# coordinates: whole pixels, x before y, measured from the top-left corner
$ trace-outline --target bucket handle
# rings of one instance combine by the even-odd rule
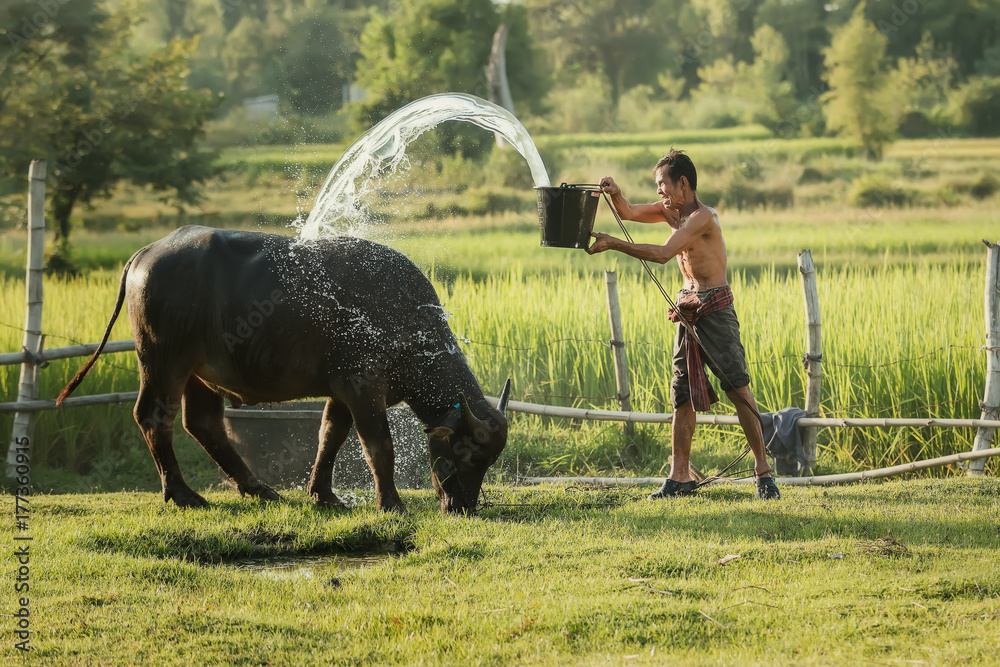
[[[574,189],[596,191],[601,191],[601,186],[598,184],[570,184],[564,182],[557,187],[555,186],[537,186],[533,189],[557,188],[555,189]]]

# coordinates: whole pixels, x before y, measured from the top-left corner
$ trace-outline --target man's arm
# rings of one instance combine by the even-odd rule
[[[586,251],[590,254],[595,254],[609,250],[616,250],[630,256],[638,259],[660,263],[665,263],[691,246],[694,240],[704,234],[712,223],[712,215],[707,211],[698,211],[693,214],[679,227],[675,230],[663,245],[647,244],[634,244],[603,233],[592,233],[593,237],[597,239]]]
[[[603,177],[599,183],[603,191],[608,194],[612,205],[619,216],[624,220],[646,223],[658,223],[668,221],[667,213],[664,204],[660,202],[651,204],[632,205],[624,196],[620,188],[611,177]]]

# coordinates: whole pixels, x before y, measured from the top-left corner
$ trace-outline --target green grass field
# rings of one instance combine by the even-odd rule
[[[692,498],[655,502],[644,500],[644,490],[489,487],[488,505],[477,518],[442,517],[430,491],[404,493],[411,515],[381,516],[367,506],[341,511],[315,509],[300,491],[273,505],[239,499],[232,490],[209,492],[210,510],[182,511],[144,493],[35,496],[32,500],[30,590],[32,663],[50,665],[111,664],[119,665],[540,664],[992,664],[1000,648],[1000,579],[996,567],[999,482],[995,479],[904,480],[832,489],[787,488],[782,503],[760,503],[747,487],[715,486]],[[267,574],[226,565],[244,557],[370,552],[390,548],[397,554],[361,563]],[[1,650],[9,663],[17,657],[9,638]],[[12,521],[3,530],[12,545]]]

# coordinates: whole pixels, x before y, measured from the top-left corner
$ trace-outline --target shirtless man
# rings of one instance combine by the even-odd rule
[[[660,201],[652,204],[631,205],[611,177],[601,178],[600,185],[622,219],[645,223],[665,222],[674,230],[664,245],[634,244],[603,233],[592,233],[595,240],[588,250],[589,255],[613,249],[635,258],[663,264],[676,256],[685,283],[678,295],[677,306],[687,321],[694,322],[702,345],[700,349],[684,326],[679,323],[675,342],[671,390],[675,412],[672,424],[672,461],[670,473],[662,488],[649,497],[656,498],[689,495],[698,490],[689,468],[691,443],[696,421],[696,409],[704,410],[717,399],[705,377],[702,364],[707,362],[736,408],[738,417],[754,457],[758,496],[763,499],[779,499],[780,495],[768,464],[755,401],[750,389],[744,349],[740,341],[739,326],[727,280],[726,248],[716,211],[700,202],[697,196],[697,174],[693,162],[684,152],[672,150],[655,165],[654,176]],[[677,311],[672,311],[670,318],[677,322]]]

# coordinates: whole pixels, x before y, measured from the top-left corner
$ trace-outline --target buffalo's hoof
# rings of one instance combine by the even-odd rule
[[[321,508],[328,508],[347,509],[347,505],[334,493],[330,490],[324,491],[317,491],[310,494],[315,505]]]
[[[377,503],[377,509],[382,512],[399,514],[400,515],[406,515],[408,512],[401,500],[394,503],[383,503],[381,502]]]
[[[205,508],[209,507],[209,503],[202,496],[185,486],[186,487],[176,487],[169,489],[164,489],[163,495],[165,503],[173,500],[178,507],[185,508]]]
[[[241,496],[250,495],[268,501],[280,501],[281,498],[279,494],[264,483],[259,482],[253,486],[239,487]]]

